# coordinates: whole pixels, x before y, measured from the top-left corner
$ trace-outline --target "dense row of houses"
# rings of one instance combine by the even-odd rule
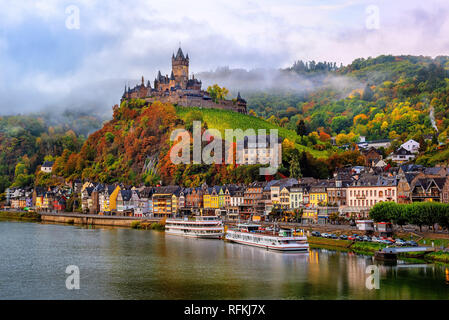
[[[449,202],[449,170],[445,167],[436,167],[428,168],[417,165],[404,165],[386,170],[374,167],[357,166],[339,169],[331,179],[302,178],[298,180],[291,178],[254,183],[247,185],[236,184],[219,186],[209,186],[205,184],[195,188],[184,188],[179,186],[143,187],[132,187],[121,185],[108,185],[90,182],[79,183],[71,188],[62,188],[8,189],[7,200],[12,208],[33,208],[38,211],[62,212],[66,209],[67,202],[73,193],[79,194],[75,199],[74,208],[80,207],[83,213],[109,215],[117,215],[163,217],[191,214],[215,214],[231,219],[245,219],[262,220],[277,217],[295,216],[299,213],[305,221],[313,223],[327,222],[332,214],[347,218],[358,219],[366,218],[370,209],[377,203],[387,201],[402,203],[425,201]]]

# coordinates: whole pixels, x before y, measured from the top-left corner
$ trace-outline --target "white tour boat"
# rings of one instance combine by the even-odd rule
[[[263,230],[258,224],[238,224],[237,227],[227,230],[225,238],[227,240],[238,243],[248,245],[279,251],[288,252],[294,251],[299,252],[308,252],[309,246],[306,236],[294,236],[292,230],[285,229],[281,229],[278,231],[271,231]]]
[[[224,236],[224,227],[222,221],[218,217],[214,216],[197,216],[192,220],[187,218],[181,219],[167,219],[165,226],[165,233],[175,235],[180,235],[188,237],[201,238],[212,238],[219,239]]]

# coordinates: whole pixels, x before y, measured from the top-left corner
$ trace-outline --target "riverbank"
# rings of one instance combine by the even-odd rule
[[[21,211],[0,211],[0,219],[33,222],[40,222],[60,224],[80,225],[97,226],[125,227],[138,229],[153,230],[164,230],[164,224],[162,219],[150,219],[143,217],[110,216],[94,215],[74,213],[41,213]]]
[[[140,225],[144,226],[147,224],[157,223],[161,224],[161,219],[150,219],[142,217],[113,216],[93,215],[87,214],[69,213],[41,213],[41,222],[57,223],[72,224],[80,225],[103,226],[121,227],[136,228]]]
[[[310,236],[312,237],[308,237],[308,241],[311,248],[321,248],[332,249],[342,251],[351,251],[358,254],[372,255],[376,252],[386,247],[385,244],[365,242],[355,242],[347,240],[331,239],[316,237]],[[432,252],[421,252],[399,253],[398,258],[413,259],[418,259],[429,262],[440,262],[444,263],[449,264],[449,253],[442,250],[438,251]]]
[[[41,215],[37,213],[33,212],[29,212],[25,211],[21,212],[11,211],[0,211],[0,219],[15,220],[21,221],[36,222],[40,222],[41,220]]]

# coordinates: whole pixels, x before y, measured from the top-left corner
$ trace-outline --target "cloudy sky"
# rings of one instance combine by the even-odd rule
[[[216,1],[154,0],[132,0],[128,1],[108,0],[65,1],[61,0],[0,0],[0,114],[34,111],[43,108],[59,109],[81,107],[87,110],[108,109],[119,101],[125,83],[135,84],[142,75],[147,79],[153,80],[159,68],[164,75],[170,71],[170,57],[180,43],[185,53],[189,52],[191,72],[209,71],[224,66],[232,68],[277,68],[289,66],[296,60],[323,60],[346,64],[358,57],[376,56],[382,54],[449,55],[449,1],[392,0],[387,1],[341,0],[260,0],[256,1],[230,0]]]

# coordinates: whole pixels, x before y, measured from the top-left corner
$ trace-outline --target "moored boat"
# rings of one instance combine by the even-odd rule
[[[309,245],[305,236],[294,236],[292,230],[288,229],[283,229],[270,231],[264,230],[258,225],[245,223],[246,224],[238,224],[236,227],[228,229],[226,233],[225,239],[234,242],[247,245],[259,247],[271,250],[286,252],[308,252],[309,248]]]
[[[224,229],[222,221],[218,217],[214,216],[195,216],[194,219],[190,219],[186,218],[182,219],[167,219],[165,226],[165,232],[168,234],[186,236],[184,237],[202,238],[221,239],[224,235]]]

